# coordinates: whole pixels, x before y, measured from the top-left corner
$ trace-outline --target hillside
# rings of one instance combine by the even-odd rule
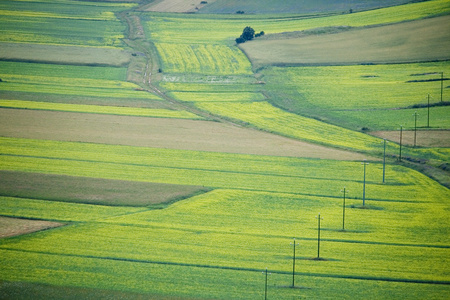
[[[391,54],[414,41],[431,39],[433,48],[441,46],[436,39],[447,37],[446,32],[434,33],[438,21],[448,22],[449,0],[411,1],[393,1],[357,0],[255,1],[145,0],[141,1],[0,0],[0,227],[0,299],[161,299],[165,300],[238,299],[443,299],[450,293],[449,259],[450,255],[449,191],[449,88],[450,60],[430,61],[422,49],[407,54],[421,53],[418,62],[391,63]],[[234,42],[247,25],[267,35],[241,46],[268,42],[265,55],[270,61],[257,65]],[[310,41],[302,47],[316,60],[323,59],[326,63],[307,65],[296,62],[287,43],[305,39]],[[350,53],[375,56],[382,64],[352,64],[340,60],[338,44],[343,51],[348,42],[354,48]],[[410,34],[413,29],[430,37],[417,37]],[[318,51],[320,44],[329,47],[328,53]],[[276,65],[276,51],[285,62]],[[275,50],[269,42],[277,42],[280,48]]]

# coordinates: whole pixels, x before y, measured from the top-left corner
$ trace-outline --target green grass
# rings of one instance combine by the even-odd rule
[[[340,197],[334,198],[305,196],[288,194],[229,190],[217,190],[173,205],[165,210],[139,212],[101,219],[102,215],[94,222],[69,226],[24,237],[4,240],[0,247],[4,249],[2,259],[9,268],[2,278],[9,281],[22,280],[51,284],[102,288],[122,291],[159,293],[163,295],[211,297],[222,299],[238,297],[253,299],[261,290],[261,285],[255,284],[265,279],[258,271],[267,267],[273,272],[270,289],[279,291],[279,299],[288,299],[302,291],[282,288],[290,284],[292,249],[289,243],[294,235],[300,243],[297,254],[297,283],[312,289],[304,293],[318,299],[326,291],[334,289],[335,297],[344,298],[355,287],[363,284],[366,288],[360,289],[353,296],[380,293],[379,284],[389,286],[397,293],[410,293],[408,287],[415,291],[410,296],[421,298],[423,285],[404,284],[400,282],[444,282],[448,280],[442,260],[449,252],[444,210],[447,205],[442,198],[430,199],[430,203],[420,201],[420,195],[409,202],[376,202],[377,210],[352,209],[350,205],[360,202],[349,198],[347,204],[346,232],[341,232],[342,210]],[[323,217],[321,255],[326,261],[313,261],[317,248],[317,221],[315,217],[319,211]],[[26,279],[20,271],[30,269],[19,262],[29,260],[40,256]],[[231,278],[239,279],[231,289],[217,290],[218,283],[229,285]],[[139,278],[148,272],[154,274],[146,285],[138,284]],[[103,264],[122,267],[112,274],[103,269]],[[436,284],[436,294],[443,293],[447,288]],[[135,275],[129,276],[127,266],[135,270]],[[425,187],[431,180],[425,179],[423,183],[416,182]],[[172,268],[183,274],[171,274]],[[337,291],[336,284],[346,284]],[[423,236],[424,223],[428,234]],[[97,278],[87,283],[86,278]],[[183,280],[190,277],[189,284]],[[243,291],[251,288],[245,296]],[[148,271],[140,270],[144,265]],[[54,269],[48,265],[58,265]],[[356,279],[367,279],[360,282]]]
[[[99,178],[203,186],[217,188],[228,188],[246,190],[257,190],[271,192],[284,192],[307,195],[333,195],[344,186],[357,191],[361,191],[362,169],[361,162],[353,162],[232,154],[123,146],[101,145],[80,143],[1,138],[1,148],[0,165],[4,170],[33,172]],[[419,173],[395,166],[388,166],[387,179],[392,185],[384,185],[380,183],[382,176],[382,164],[373,162],[367,175],[367,198],[379,200],[405,200],[421,197],[425,199],[433,199],[441,197],[447,190],[434,183],[424,187],[418,183]],[[361,192],[356,197],[361,198]]]
[[[414,128],[414,119],[412,115],[415,111],[419,112],[418,126],[422,127],[427,125],[427,109],[402,109],[418,104],[426,105],[430,93],[430,104],[440,103],[441,86],[439,81],[429,81],[439,79],[441,74],[428,74],[443,71],[445,75],[450,67],[448,62],[437,63],[427,63],[388,65],[357,66],[317,67],[270,68],[263,71],[266,87],[270,94],[270,102],[289,111],[311,117],[319,118],[328,122],[354,130],[359,130],[364,127],[374,130],[398,130],[400,125],[409,128]],[[430,127],[448,129],[447,107],[433,107],[430,111]],[[448,101],[447,89],[443,90],[443,100]],[[410,82],[418,79],[420,82]]]
[[[153,207],[117,207],[45,200],[50,192],[38,199],[21,195],[0,197],[0,215],[68,222],[66,227],[0,240],[0,290],[3,295],[13,295],[19,290],[32,297],[59,298],[68,294],[112,297],[175,299],[261,299],[264,292],[264,268],[269,267],[269,297],[280,299],[305,298],[378,298],[441,298],[448,294],[449,225],[447,219],[449,190],[414,170],[391,164],[386,165],[386,184],[382,184],[382,165],[380,161],[369,162],[366,177],[366,209],[361,209],[363,174],[361,162],[250,155],[10,138],[2,137],[0,141],[0,170],[42,175],[50,178],[67,176],[91,178],[99,181],[126,180],[138,183],[190,185],[214,190],[158,210]],[[181,100],[193,101],[198,107],[232,119],[240,119],[254,126],[296,138],[378,154],[383,150],[381,140],[353,131],[287,112],[277,107],[300,109],[301,92],[297,90],[296,74],[280,74],[280,85],[271,75],[272,69],[257,76],[267,84],[242,86],[252,81],[249,63],[230,47],[245,25],[271,33],[340,25],[359,26],[405,21],[449,12],[448,1],[436,0],[355,14],[320,18],[253,16],[211,16],[140,13],[146,18],[145,29],[161,53],[167,51],[163,59],[163,87]],[[126,99],[164,102],[126,82],[125,68],[67,66],[1,62],[2,95],[8,95],[9,105],[30,105],[36,108],[55,109],[96,110],[101,108],[73,103],[85,96],[84,104],[97,97],[103,101],[109,97],[116,103],[125,103]],[[43,9],[41,1],[29,9],[39,13],[25,13],[27,1],[22,3],[22,12],[1,16],[0,21],[11,38],[13,25],[18,27],[17,38],[26,42],[65,43],[104,46],[116,44],[125,27],[103,11],[116,11],[121,5],[61,1],[51,9]],[[376,106],[362,107],[354,100],[348,102],[351,108],[345,108],[337,102],[340,86],[329,100],[326,96],[312,103],[304,103],[304,113],[314,113],[314,109],[349,113],[367,109],[389,109],[391,104],[406,106],[406,101],[396,103],[393,97],[383,102],[371,101]],[[388,79],[389,69],[380,69],[378,77],[363,77],[366,82],[373,80],[384,89],[392,82],[405,81],[408,75],[400,72]],[[306,289],[291,289],[292,248],[289,244],[295,236],[300,243],[297,253],[297,283]],[[445,161],[449,156],[449,149],[404,149],[422,156]],[[317,254],[317,215],[320,211],[322,218],[321,261],[311,260]],[[342,231],[342,192],[343,187],[347,188],[346,231]],[[47,95],[53,104],[50,108],[41,97],[22,99],[12,95]],[[69,4],[93,7],[89,13],[67,8]],[[409,71],[420,74],[441,65],[428,65],[426,71],[413,65]],[[268,93],[276,107],[267,102],[251,102]],[[405,83],[405,87],[428,87],[430,83]],[[390,143],[387,149],[389,154],[397,153],[398,147]],[[204,100],[224,100],[225,96],[238,102],[208,102]],[[361,75],[373,76],[373,69],[365,69]],[[386,121],[376,121],[374,114],[371,120],[382,128]],[[352,78],[355,88],[362,83],[360,78]],[[63,25],[74,26],[62,36]],[[440,119],[444,121],[445,110],[439,110]],[[68,195],[61,194],[65,201],[74,201]],[[38,20],[47,22],[40,27],[36,25]],[[78,12],[86,17],[76,21]],[[203,54],[197,59],[194,49]],[[182,58],[185,64],[172,62]],[[334,72],[336,78],[346,73]],[[280,99],[272,96],[281,91]]]
[[[431,97],[431,103],[440,102],[441,81],[429,81],[440,79],[441,75],[435,72],[450,73],[450,62],[429,63],[345,66],[315,67],[271,68],[263,71],[264,79],[269,86],[268,89],[300,99],[291,107],[297,111],[310,107],[335,110],[399,108],[406,107],[416,104],[426,104],[428,93]],[[447,91],[444,91],[444,101],[448,99]],[[410,82],[414,80],[419,80],[424,82]],[[416,74],[429,74],[420,76]]]
[[[31,199],[16,197],[2,197],[0,199],[1,207],[0,214],[3,216],[37,219],[50,220],[66,222],[85,222],[105,219],[113,216],[137,212],[145,210],[147,208],[131,207],[115,207],[100,205],[61,202]]]
[[[264,298],[264,276],[262,272],[265,266],[259,271],[250,272],[185,266],[149,264],[144,262],[119,261],[91,258],[60,256],[34,253],[3,251],[1,258],[3,266],[8,266],[9,279],[27,282],[20,284],[3,282],[0,289],[5,296],[20,289],[19,296],[30,294],[33,298],[40,295],[47,299],[77,299],[94,295],[109,297],[143,299],[153,298],[162,299],[203,299],[207,298],[222,299],[238,298],[245,299]],[[290,282],[287,274],[271,273],[268,277],[268,297],[277,297],[277,299],[292,299],[292,297],[306,297],[316,299],[322,299],[330,296],[347,299],[357,296],[382,299],[391,297],[400,298],[404,297],[413,298],[424,296],[435,298],[440,298],[448,292],[448,288],[444,285],[397,283],[308,276],[297,276],[297,283],[306,289],[294,289],[286,288]],[[36,268],[26,276],[20,271],[27,269],[26,262],[34,260]],[[44,281],[42,285],[34,285],[29,283],[37,280]],[[140,297],[134,293],[146,293]],[[59,270],[55,268],[50,266],[58,266]]]

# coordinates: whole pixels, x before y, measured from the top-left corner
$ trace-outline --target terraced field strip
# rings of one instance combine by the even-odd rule
[[[165,109],[151,109],[147,108],[125,107],[110,106],[88,105],[77,104],[55,103],[31,101],[13,100],[0,100],[0,107],[41,110],[62,111],[87,113],[102,114],[121,115],[134,116],[151,117],[168,118],[191,119],[202,119],[201,117],[189,112]]]

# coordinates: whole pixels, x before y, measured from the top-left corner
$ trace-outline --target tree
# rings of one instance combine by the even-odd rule
[[[255,33],[254,29],[248,26],[246,27],[245,27],[241,36],[245,41],[253,40]]]

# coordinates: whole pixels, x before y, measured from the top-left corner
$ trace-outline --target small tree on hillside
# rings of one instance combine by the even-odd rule
[[[255,35],[255,33],[254,29],[248,26],[246,27],[245,27],[241,36],[245,41],[248,41],[253,39]]]

